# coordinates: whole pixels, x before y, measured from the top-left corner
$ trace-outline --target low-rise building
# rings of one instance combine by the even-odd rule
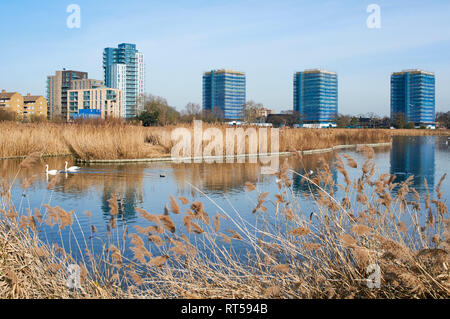
[[[260,108],[262,109],[258,109],[258,117],[261,118],[261,117],[263,118],[267,118],[269,114],[274,114],[274,111],[270,109],[266,108]]]
[[[47,118],[47,100],[42,96],[32,96],[28,93],[26,96],[22,96],[19,92],[7,92],[3,89],[0,94],[0,108],[5,110],[14,114],[17,119],[29,119],[33,117],[38,117]]]
[[[27,95],[23,97],[23,116],[27,116],[28,118],[37,117],[43,118],[47,119],[47,100],[42,96],[32,96],[29,92]]]
[[[6,90],[2,90],[0,94],[0,108],[2,108],[6,111],[12,112],[18,116],[21,116],[23,111],[23,107],[24,101],[23,97],[20,93],[16,92],[6,92]]]
[[[80,110],[99,110],[102,119],[113,118],[120,118],[123,110],[123,103],[122,92],[121,90],[103,87],[98,87],[89,89],[69,90],[67,91],[69,111],[71,115],[71,118],[77,118],[77,116],[80,112]],[[68,116],[67,120],[69,120]]]

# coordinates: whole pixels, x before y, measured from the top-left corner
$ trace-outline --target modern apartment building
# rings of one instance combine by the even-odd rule
[[[398,114],[402,114],[407,122],[413,122],[416,126],[423,125],[429,125],[433,126],[435,123],[435,77],[434,73],[422,71],[417,69],[405,70],[401,72],[396,72],[391,75],[391,120],[394,120]]]
[[[107,87],[121,90],[123,93],[123,105],[122,116],[126,118],[132,118],[136,116],[143,107],[142,102],[142,97],[144,93],[145,78],[144,55],[136,49],[136,44],[123,43],[118,45],[118,48],[105,48],[103,55],[103,63],[105,83]]]
[[[246,102],[246,78],[245,73],[230,70],[222,69],[220,70],[213,70],[209,72],[205,72],[203,76],[203,109],[213,112],[225,119],[243,119],[243,106]]]
[[[28,93],[26,96],[22,96],[20,93],[14,92],[7,92],[3,89],[0,94],[0,108],[10,112],[14,113],[18,119],[29,119],[32,117],[40,117],[47,118],[47,100],[42,96],[32,96]]]
[[[294,73],[294,110],[300,114],[300,120],[305,124],[324,124],[333,123],[338,113],[338,77],[336,73],[317,69],[313,69],[300,72]]]
[[[84,80],[88,79],[88,72],[83,72],[63,69],[63,70],[58,71],[53,75],[47,77],[47,98],[48,106],[47,113],[48,119],[54,119],[59,118],[67,120],[71,119],[70,115],[71,113],[68,107],[67,91],[71,89],[73,81],[80,80],[84,79]]]
[[[71,115],[72,118],[77,118],[81,110],[99,110],[102,119],[113,118],[121,118],[123,105],[122,90],[114,89],[103,87],[68,90],[67,92],[70,112],[74,114]]]

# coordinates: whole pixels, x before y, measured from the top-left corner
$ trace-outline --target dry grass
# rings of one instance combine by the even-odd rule
[[[11,219],[1,218],[0,223],[0,299],[56,299],[127,298],[131,296],[126,291],[119,289],[110,282],[103,282],[93,278],[84,265],[80,264],[80,275],[81,289],[69,289],[67,284],[68,276],[68,269],[70,265],[77,265],[73,258],[56,245],[48,246],[38,239],[35,232],[31,231],[23,226],[23,219],[20,225]]]
[[[307,195],[317,204],[314,212],[305,212],[292,191],[289,175],[295,173],[285,164],[277,174],[279,194],[262,193],[251,183],[245,184],[248,194],[254,204],[253,221],[243,220],[234,208],[224,209],[203,193],[204,198],[216,206],[216,213],[206,211],[202,202],[168,196],[168,204],[160,216],[138,209],[147,224],[136,228],[137,233],[124,232],[122,240],[105,240],[105,250],[98,256],[86,251],[87,260],[80,266],[91,271],[85,273],[87,279],[83,285],[84,292],[74,292],[74,297],[225,298],[450,298],[449,255],[450,225],[447,208],[441,190],[443,178],[436,187],[436,197],[432,199],[430,191],[423,200],[412,186],[412,177],[399,185],[389,173],[375,178],[373,149],[365,147],[358,150],[368,158],[360,168],[350,156],[336,157],[337,168],[344,178],[344,185],[335,184],[327,162],[323,159],[321,170],[314,176],[304,175],[301,180],[311,189]],[[8,298],[66,298],[73,297],[64,285],[64,272],[53,274],[42,269],[63,269],[71,258],[61,249],[54,250],[41,245],[31,234],[41,224],[53,224],[61,229],[71,226],[74,221],[72,214],[57,207],[46,206],[46,220],[37,209],[20,217],[11,202],[10,185],[3,183],[1,196],[1,214],[8,218],[0,223],[0,296]],[[370,274],[369,265],[378,265],[381,270],[381,287],[377,289],[368,288],[367,279]],[[117,234],[117,201],[114,193],[108,202],[111,210],[111,235]],[[132,261],[126,258],[124,242],[127,236],[131,241]],[[237,256],[234,247],[238,242],[247,248],[247,256]],[[360,170],[360,177],[354,181],[348,178],[348,169]],[[232,221],[233,229],[223,228],[220,223],[224,220]],[[20,168],[33,164],[37,155],[33,154]],[[182,216],[183,224],[176,225],[173,216]],[[56,256],[63,256],[60,263]]]
[[[92,124],[59,124],[47,123],[29,124],[9,122],[0,122],[0,158],[24,157],[34,152],[39,152],[46,156],[72,155],[79,159],[86,160],[98,159],[102,160],[151,158],[165,156],[169,156],[174,143],[171,139],[171,133],[175,128],[184,127],[192,130],[192,126],[188,125],[144,128],[139,126],[127,125],[119,122]],[[280,133],[280,152],[328,148],[338,145],[391,142],[390,130],[356,130],[344,129],[322,130],[281,128]],[[231,127],[224,125],[214,125],[203,123],[203,129],[217,128],[223,133],[224,145],[226,146],[226,130]],[[245,151],[247,153],[252,153],[247,141]],[[268,143],[270,151],[270,137]],[[226,147],[222,151],[226,153]]]
[[[450,129],[438,129],[434,130],[424,129],[398,129],[394,130],[386,130],[384,131],[389,131],[392,136],[398,135],[403,136],[450,136]]]
[[[11,122],[0,122],[0,158],[19,157],[24,157],[34,152],[40,152],[46,155],[52,156],[70,154],[69,150],[63,141],[63,131],[61,125],[48,123],[42,124],[43,123],[26,124]]]

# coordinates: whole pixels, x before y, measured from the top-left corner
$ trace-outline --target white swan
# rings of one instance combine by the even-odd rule
[[[54,175],[58,174],[58,171],[56,170],[49,170],[49,166],[47,163],[46,168],[46,174],[49,175]]]
[[[68,168],[68,163],[66,160],[65,165],[65,171],[68,172],[77,172],[80,168],[81,167],[75,166],[73,166]]]

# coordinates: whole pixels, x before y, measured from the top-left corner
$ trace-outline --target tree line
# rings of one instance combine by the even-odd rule
[[[184,109],[180,112],[173,107],[169,105],[166,99],[158,96],[150,95],[145,95],[142,102],[143,108],[139,113],[136,119],[141,122],[143,126],[156,126],[173,125],[179,123],[191,123],[194,119],[212,123],[225,121],[223,110],[219,107],[215,107],[211,110],[204,110],[201,105],[191,102],[186,105]],[[259,122],[264,120],[264,116],[262,116],[263,104],[252,101],[248,101],[243,107],[241,117],[245,122],[254,123]]]
[[[178,123],[190,123],[195,119],[210,123],[221,122],[225,121],[223,112],[220,107],[215,107],[211,110],[203,110],[201,105],[192,102],[188,103],[182,111],[178,111],[175,107],[170,106],[165,98],[149,94],[141,97],[141,103],[143,107],[138,113],[137,117],[130,121],[140,123],[144,126],[157,126],[174,125]],[[392,126],[398,129],[410,128],[414,128],[414,123],[407,122],[405,114],[401,113],[395,114],[392,119],[387,116],[382,117],[372,113],[364,115],[355,116],[339,114],[335,117],[334,121],[339,128],[355,127],[374,128],[388,128]],[[265,113],[263,104],[249,100],[243,107],[241,117],[244,122],[251,123],[260,123],[269,122],[277,126],[283,125],[290,126],[301,123],[302,119],[299,112],[291,111],[285,111],[280,114],[273,114],[268,117]],[[30,122],[40,122],[43,118],[33,117],[29,117],[26,119],[20,119],[12,112],[8,112],[0,108],[0,121],[15,121],[20,120]],[[436,121],[439,127],[450,129],[450,112],[436,112]],[[51,122],[65,122],[64,119],[55,118]]]

